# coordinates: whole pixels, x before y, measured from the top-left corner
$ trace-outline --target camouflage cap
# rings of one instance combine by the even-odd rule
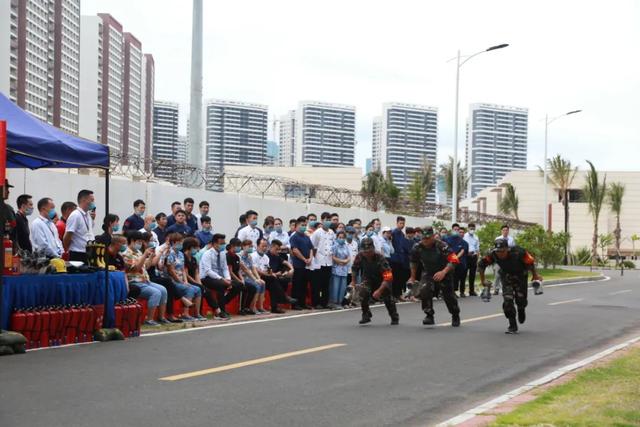
[[[366,238],[362,240],[360,244],[360,250],[364,251],[369,250],[373,250],[375,247],[373,240],[370,238]]]
[[[432,226],[427,226],[422,229],[422,237],[425,238],[429,238],[435,235],[434,230]]]
[[[508,249],[508,242],[506,239],[500,238],[498,239],[496,239],[494,243],[494,248],[499,250],[500,249]]]

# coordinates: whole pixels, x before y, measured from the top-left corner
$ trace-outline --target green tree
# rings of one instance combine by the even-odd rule
[[[598,244],[601,250],[601,259],[603,263],[605,262],[607,258],[607,254],[606,249],[614,243],[614,237],[612,234],[608,233],[606,234],[600,234],[598,237]]]
[[[519,200],[515,189],[512,184],[507,183],[503,186],[505,190],[500,202],[499,209],[500,212],[505,215],[513,215],[517,221],[518,219],[518,212]]]
[[[590,169],[587,173],[586,178],[586,183],[583,188],[583,197],[587,204],[589,213],[592,215],[594,226],[592,240],[592,261],[591,263],[592,267],[596,267],[597,255],[598,233],[598,222],[607,191],[606,178],[606,173],[601,184],[598,173],[593,164],[589,161],[586,162],[589,164]]]
[[[480,250],[481,254],[485,254],[493,247],[496,237],[500,235],[503,223],[498,221],[492,221],[485,224],[478,229],[476,234],[480,242]]]
[[[361,190],[362,197],[364,198],[369,209],[373,211],[378,211],[381,205],[384,193],[385,183],[385,179],[382,173],[378,170],[374,170],[367,174]]]
[[[454,161],[452,156],[449,156],[448,162],[444,163],[440,165],[440,172],[445,181],[445,190],[448,196],[452,198],[453,190],[453,181]],[[459,202],[467,190],[469,179],[466,175],[466,168],[462,168],[460,165],[460,161],[457,162],[457,171],[457,206],[459,206]]]
[[[425,189],[422,184],[420,174],[418,173],[414,173],[412,182],[407,188],[407,197],[411,203],[411,207],[416,216],[422,216],[423,209],[427,195]]]
[[[608,192],[608,200],[611,211],[616,215],[616,227],[614,230],[613,234],[615,238],[616,258],[616,264],[618,264],[620,260],[621,229],[620,222],[620,218],[622,207],[622,203],[625,191],[625,184],[615,182],[610,184]]]
[[[640,241],[640,236],[636,234],[633,234],[630,238],[632,243],[633,253],[634,257],[636,254],[635,248],[635,244],[639,239]]]
[[[545,269],[549,266],[554,267],[561,262],[564,256],[564,250],[568,236],[565,232],[554,233],[550,231],[545,231],[542,225],[536,224],[525,229],[522,233],[518,234],[518,245],[528,250]]]
[[[397,212],[400,200],[401,191],[394,183],[390,168],[389,170],[388,168],[386,177],[383,184],[382,195],[383,202],[386,209],[391,212]]]

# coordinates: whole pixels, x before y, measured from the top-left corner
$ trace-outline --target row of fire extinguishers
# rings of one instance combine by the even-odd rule
[[[140,331],[144,320],[143,313],[143,306],[134,298],[130,298],[115,304],[115,327],[119,329],[125,337],[136,337],[140,335]]]
[[[94,330],[101,327],[102,321],[102,306],[100,306],[100,314],[92,305],[70,305],[64,306],[32,307],[24,309],[16,309],[11,315],[11,329],[22,334],[27,339],[26,348],[29,349],[93,341],[93,334]]]

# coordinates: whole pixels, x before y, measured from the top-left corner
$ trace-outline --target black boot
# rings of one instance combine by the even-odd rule
[[[434,325],[435,323],[433,314],[426,314],[425,318],[423,320],[423,325]]]
[[[391,318],[391,325],[398,325],[399,323],[399,317],[397,314]]]
[[[518,321],[521,325],[522,324],[525,322],[526,318],[525,308],[523,307],[518,307],[518,311],[517,309],[518,315]]]
[[[391,325],[398,325],[399,321],[399,317],[396,306],[395,300],[390,297],[384,300],[384,302],[388,312],[391,319]]]
[[[509,325],[508,330],[504,333],[509,334],[517,334],[518,332],[518,328],[517,323],[515,317],[511,318],[509,318]]]
[[[459,314],[453,314],[452,317],[452,327],[459,327],[460,325],[460,318]]]
[[[359,322],[359,324],[363,324],[370,323],[371,322],[372,314],[370,311],[363,312],[362,317],[362,318]]]

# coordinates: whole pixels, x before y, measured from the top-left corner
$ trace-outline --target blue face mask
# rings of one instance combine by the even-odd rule
[[[199,250],[195,248],[194,248],[192,249],[191,250],[191,255],[195,257],[198,254]]]
[[[148,246],[150,247],[148,248],[155,249],[156,247],[156,243],[154,242],[150,242]]]
[[[351,242],[352,241],[354,236],[352,234],[348,234],[347,237],[347,241]]]
[[[276,232],[278,233],[282,233],[282,227],[280,226],[276,226],[275,229]]]
[[[134,249],[138,251],[140,251],[142,249],[142,245],[141,243],[138,243],[134,244]]]
[[[340,245],[344,245],[345,243],[345,239],[341,238],[337,238],[339,239],[336,239],[336,242]]]
[[[149,226],[150,230],[155,230],[157,227],[157,222],[153,221],[155,222],[151,222]]]
[[[318,222],[316,221],[310,221],[309,223],[309,227],[314,228],[315,228]]]
[[[219,252],[222,252],[226,250],[227,244],[220,244],[219,247]]]
[[[300,226],[299,228],[299,232],[301,233],[305,233],[307,229],[307,227],[305,226]]]
[[[183,244],[181,243],[177,243],[176,245],[175,243],[174,249],[177,251],[181,251],[183,248]]]
[[[237,246],[234,248],[236,253],[242,252],[241,251],[241,247],[237,247]]]
[[[374,231],[367,231],[366,235],[369,237],[372,237],[374,235]]]
[[[28,216],[29,216],[33,213],[34,209],[32,208],[27,208],[25,211],[25,215]]]
[[[136,214],[137,216],[142,217],[145,215],[145,210],[140,210],[142,211],[138,211]]]
[[[324,221],[323,223],[323,227],[328,228],[330,228],[332,223],[330,222],[332,221]]]
[[[380,227],[375,227],[374,230],[377,234],[378,233],[380,232]]]
[[[203,225],[202,228],[203,231],[206,232],[210,232],[211,230],[211,226],[209,225]]]
[[[254,220],[250,222],[250,226],[252,227],[256,227],[257,225],[257,220]]]
[[[127,245],[123,245],[125,244],[121,245],[120,249],[119,250],[120,253],[123,253],[127,251]]]
[[[254,251],[253,247],[250,247],[246,249],[245,252],[247,254],[252,254]]]
[[[89,207],[88,205],[88,210],[95,210],[96,208],[96,204],[94,202],[90,202]]]
[[[120,225],[118,224],[116,224],[112,226],[112,231],[114,232],[118,232],[120,229]]]
[[[51,221],[56,215],[56,213],[55,209],[50,209],[48,213],[48,217]]]

